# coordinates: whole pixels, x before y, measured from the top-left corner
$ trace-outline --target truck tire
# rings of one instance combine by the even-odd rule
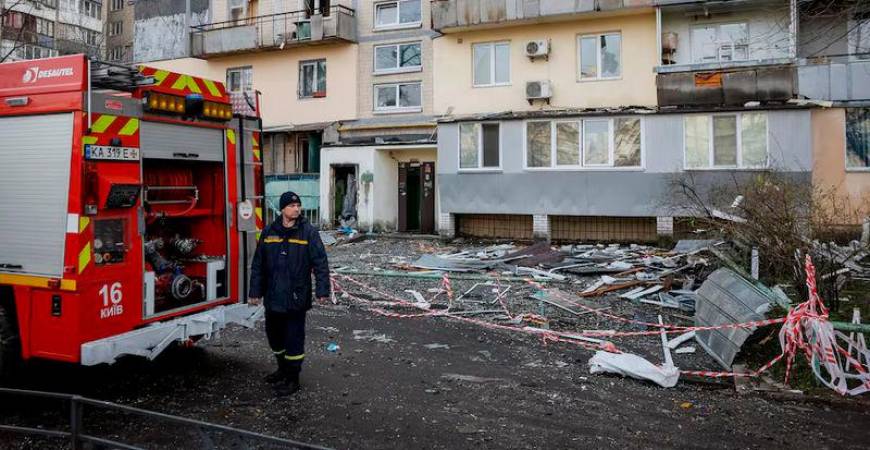
[[[11,308],[7,302],[0,302],[0,380],[4,380],[11,376],[20,361],[20,342],[14,314],[14,308]]]

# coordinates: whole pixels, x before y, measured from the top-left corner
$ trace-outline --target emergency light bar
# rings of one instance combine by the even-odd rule
[[[150,92],[147,96],[144,101],[145,106],[147,111],[160,111],[181,114],[185,114],[185,100],[182,96],[177,96]]]
[[[150,92],[143,101],[146,111],[168,113],[200,117],[204,119],[226,121],[231,119],[233,114],[232,106],[228,104],[224,104],[210,101],[203,101],[202,96],[194,94],[189,95],[185,97],[153,92]]]
[[[231,105],[217,103],[205,100],[203,110],[203,116],[207,118],[222,120],[228,120],[232,118],[233,111]]]

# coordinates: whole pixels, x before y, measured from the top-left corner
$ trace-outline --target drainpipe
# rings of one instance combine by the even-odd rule
[[[797,4],[797,0],[790,0],[790,14],[789,35],[790,33],[789,42],[789,56],[793,59],[797,57],[797,37],[799,30],[799,16]]]
[[[655,10],[656,14],[656,44],[657,60],[655,65],[658,66],[662,65],[662,19],[661,8],[657,6]]]
[[[191,22],[191,0],[185,0],[185,21],[184,25],[185,33],[184,32],[185,40],[185,57],[188,57],[192,55],[191,40],[190,32]]]

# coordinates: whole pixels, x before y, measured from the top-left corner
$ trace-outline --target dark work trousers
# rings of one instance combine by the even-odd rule
[[[265,313],[265,324],[268,343],[276,357],[282,356],[291,374],[298,375],[301,369],[304,357],[305,324],[306,312],[290,312],[286,313],[272,312],[267,309]]]

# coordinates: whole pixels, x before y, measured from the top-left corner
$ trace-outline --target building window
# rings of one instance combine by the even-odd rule
[[[473,86],[478,87],[497,86],[510,84],[510,43],[506,42],[492,43],[474,44],[473,49]]]
[[[616,33],[596,35],[586,35],[578,37],[579,80],[611,79],[621,77],[621,35]]]
[[[870,12],[862,14],[855,15],[848,25],[850,32],[848,37],[849,45],[849,51],[853,58],[863,60],[870,59]]]
[[[124,4],[126,0],[111,0],[111,5],[110,10],[112,11],[116,11],[121,10],[124,8]]]
[[[36,30],[38,34],[51,37],[54,37],[55,31],[54,22],[52,21],[40,18],[36,18]]]
[[[418,26],[422,23],[421,14],[421,0],[402,0],[377,3],[375,6],[375,28],[392,28]]]
[[[81,0],[80,7],[81,13],[93,18],[101,19],[101,2],[96,0]]]
[[[123,33],[123,22],[121,21],[114,21],[116,22],[111,22],[109,25],[109,35],[111,36],[115,36],[119,35]]]
[[[229,68],[226,72],[226,86],[229,92],[237,93],[244,92],[249,92],[253,90],[252,85],[252,67],[250,66],[243,67]]]
[[[326,81],[326,59],[321,60],[301,61],[299,67],[299,98],[318,98],[325,97],[327,92]]]
[[[561,121],[530,121],[526,123],[526,168],[599,168],[604,167],[637,168],[642,166],[641,150],[642,146],[640,118],[621,117],[619,118],[601,118]]]
[[[401,83],[377,85],[374,88],[375,105],[374,106],[375,111],[415,112],[421,110],[422,105],[421,86],[421,82],[412,82],[408,83]]]
[[[870,169],[870,108],[846,108],[846,169]]]
[[[26,44],[25,45],[18,47],[15,51],[16,58],[22,60],[38,59],[58,56],[58,52],[57,50]]]
[[[393,73],[418,70],[422,67],[421,52],[421,43],[413,43],[375,46],[375,73]]]
[[[694,26],[691,31],[691,39],[692,59],[696,63],[739,61],[749,59],[749,32],[747,22],[736,23],[716,24]]]
[[[110,61],[120,61],[123,59],[124,55],[124,47],[113,47],[109,52],[109,57]]]
[[[685,116],[684,124],[685,168],[690,169],[727,168],[763,168],[768,166],[767,117],[762,113],[739,113],[733,114],[699,115]]]
[[[95,31],[83,28],[79,28],[82,38],[86,45],[91,46],[97,46],[100,39],[100,33]]]
[[[496,123],[460,123],[459,128],[459,148],[460,154],[459,169],[500,169],[500,125]]]

